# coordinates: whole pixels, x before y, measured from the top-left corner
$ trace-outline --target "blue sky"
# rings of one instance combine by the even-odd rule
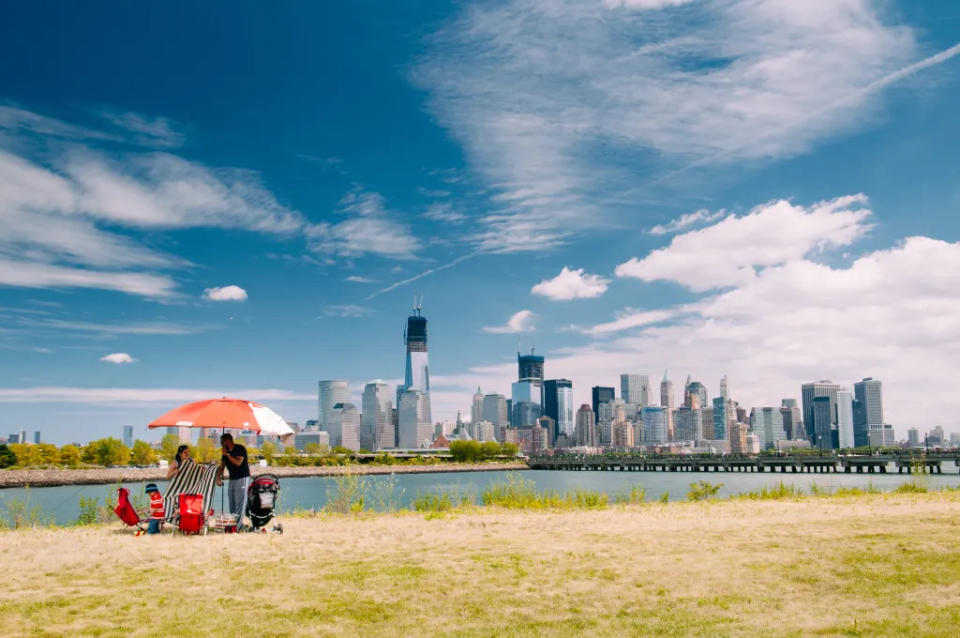
[[[960,10],[943,2],[743,0],[515,0],[498,2],[314,3],[143,6],[127,3],[10,7],[0,29],[0,392],[0,432],[38,429],[57,444],[117,433],[125,423],[137,428],[178,403],[227,392],[263,401],[291,420],[314,418],[317,379],[397,380],[403,372],[402,325],[415,293],[425,295],[436,418],[454,418],[476,388],[509,393],[518,343],[547,355],[547,376],[573,378],[577,402],[588,401],[590,385],[616,385],[619,372],[700,379],[714,393],[724,373],[742,406],[777,405],[808,380],[828,378],[847,386],[867,375],[884,380],[886,417],[903,437],[908,426],[960,428],[948,401],[960,356],[960,161]]]

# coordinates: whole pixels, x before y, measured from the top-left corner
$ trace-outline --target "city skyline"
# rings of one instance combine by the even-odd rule
[[[960,223],[955,168],[960,158],[960,56],[952,8],[934,0],[821,2],[809,12],[786,0],[687,2],[438,2],[427,5],[267,5],[226,13],[208,7],[172,8],[161,15],[130,3],[59,7],[55,15],[29,2],[11,6],[0,33],[0,115],[0,432],[40,431],[54,443],[116,434],[125,425],[142,426],[179,403],[226,395],[258,400],[293,422],[316,418],[319,380],[349,379],[350,402],[359,409],[367,380],[403,383],[403,318],[418,295],[430,320],[430,420],[469,416],[476,387],[511,399],[518,352],[534,346],[547,360],[546,378],[571,380],[573,408],[589,402],[592,386],[621,388],[620,373],[647,375],[651,397],[665,369],[677,385],[690,373],[716,397],[724,374],[741,406],[776,406],[810,380],[829,379],[848,389],[865,376],[884,380],[884,417],[904,439],[908,428],[960,427],[948,404],[960,347]]]

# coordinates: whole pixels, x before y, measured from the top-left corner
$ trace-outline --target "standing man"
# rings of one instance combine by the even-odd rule
[[[230,481],[229,486],[229,511],[237,516],[237,524],[238,530],[242,528],[243,518],[245,511],[247,492],[251,481],[246,448],[242,445],[234,443],[232,434],[226,433],[221,436],[222,456],[217,481],[218,486],[222,485],[224,467],[228,472]]]

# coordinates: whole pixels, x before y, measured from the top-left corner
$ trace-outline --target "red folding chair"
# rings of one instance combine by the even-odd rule
[[[145,531],[141,520],[138,514],[129,499],[129,490],[124,487],[118,487],[118,501],[114,511],[121,520],[127,525],[131,527],[135,527],[141,532]]]
[[[207,523],[207,514],[203,508],[203,494],[179,494],[178,499],[177,530],[178,528],[182,534],[206,534],[208,526]]]

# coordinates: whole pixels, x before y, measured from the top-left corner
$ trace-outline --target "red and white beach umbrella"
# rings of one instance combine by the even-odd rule
[[[175,409],[148,424],[148,428],[171,427],[179,427],[246,430],[267,436],[278,436],[282,437],[294,434],[292,429],[283,418],[262,404],[252,401],[224,397],[224,398],[204,400],[186,404]]]

